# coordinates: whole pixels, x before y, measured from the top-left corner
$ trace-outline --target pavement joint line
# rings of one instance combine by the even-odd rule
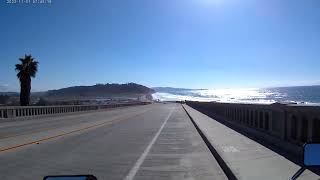
[[[156,141],[164,127],[171,116],[174,110],[175,110],[175,105],[171,110],[167,116],[165,120],[153,138],[139,158],[131,169],[128,174],[124,179],[125,180],[133,180],[136,174],[140,168],[145,159],[149,153],[153,145]]]
[[[4,148],[0,149],[0,153],[3,152],[19,148],[29,145],[35,144],[39,144],[39,142],[41,142],[53,139],[74,133],[89,129],[96,127],[102,126],[105,125],[112,125],[113,123],[125,120],[128,120],[129,118],[138,116],[145,113],[146,112],[150,110],[151,109],[147,110],[146,110],[140,113],[136,113],[132,116],[119,117],[114,119],[107,122],[103,122],[103,123],[96,124],[82,128],[71,131],[56,135],[43,138],[29,142]]]
[[[207,146],[211,153],[218,163],[229,180],[237,180],[237,178],[234,174],[230,168],[224,160],[219,154],[210,142],[206,136],[202,131],[194,120],[184,106],[184,105],[181,104],[181,105],[187,114],[191,121],[194,126]]]

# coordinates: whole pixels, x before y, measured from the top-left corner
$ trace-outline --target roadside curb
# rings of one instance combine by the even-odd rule
[[[202,138],[212,154],[217,161],[220,166],[228,178],[230,180],[237,180],[236,176],[234,174],[226,163],[223,159],[215,149],[208,139],[201,130],[184,106],[183,104],[182,106],[183,108],[187,114],[191,121]]]

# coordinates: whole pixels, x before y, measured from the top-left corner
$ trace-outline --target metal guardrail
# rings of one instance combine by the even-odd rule
[[[128,106],[137,105],[143,105],[150,104],[147,102],[135,102],[133,103],[112,104],[104,105],[77,105],[55,106],[14,106],[0,107],[0,119],[9,118],[27,117],[32,116],[46,115],[55,114],[68,113],[75,112],[88,111],[92,111],[101,109],[105,109],[112,108]]]

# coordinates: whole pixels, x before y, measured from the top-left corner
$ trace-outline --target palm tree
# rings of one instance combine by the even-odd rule
[[[25,106],[29,105],[30,100],[31,82],[31,77],[34,78],[38,70],[38,62],[33,59],[31,55],[25,55],[25,57],[23,58],[19,58],[19,59],[21,62],[21,64],[17,64],[15,65],[15,69],[18,73],[17,72],[17,76],[20,82],[20,89],[21,87],[20,94],[20,104],[21,106]]]

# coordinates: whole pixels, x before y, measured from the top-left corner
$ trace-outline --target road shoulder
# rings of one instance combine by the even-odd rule
[[[186,113],[183,109],[181,105],[177,105],[171,116],[168,120],[146,158],[142,164],[134,179],[142,180],[143,179],[147,180],[152,179],[193,179],[210,180],[214,179],[219,180],[225,180],[227,177],[215,159],[212,155]]]

